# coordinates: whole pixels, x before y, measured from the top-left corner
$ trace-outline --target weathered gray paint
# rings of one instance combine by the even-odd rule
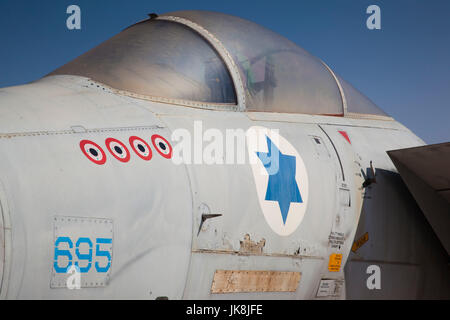
[[[0,292],[1,292],[3,281],[3,277],[5,261],[5,236],[4,229],[3,214],[3,210],[0,202]]]
[[[398,185],[383,180],[382,169],[394,175],[395,169],[384,150],[420,145],[421,141],[401,125],[393,121],[361,120],[333,117],[300,115],[286,118],[278,114],[215,112],[166,105],[119,96],[88,84],[90,80],[65,76],[57,76],[44,79],[34,84],[2,90],[4,99],[22,99],[12,113],[3,107],[1,144],[0,172],[12,220],[12,254],[7,262],[10,267],[7,298],[155,298],[161,295],[176,298],[314,298],[321,278],[344,279],[344,267],[337,273],[327,272],[329,250],[328,238],[339,208],[338,193],[341,170],[331,140],[342,162],[353,205],[345,230],[344,261],[355,259],[350,251],[359,217],[358,201],[362,201],[363,217],[357,230],[369,232],[369,241],[358,250],[358,255],[374,247],[366,261],[413,263],[411,282],[425,268],[435,268],[438,278],[447,266],[439,259],[426,260],[425,251],[414,240],[421,231],[421,224],[407,223],[386,228],[400,211],[410,214],[411,198],[406,194],[398,194]],[[167,136],[176,128],[185,128],[192,131],[193,120],[202,120],[205,128],[246,128],[255,125],[278,128],[302,155],[310,177],[310,203],[303,222],[294,234],[285,238],[276,235],[267,225],[258,206],[249,165],[197,165],[177,166],[155,153],[149,163],[133,155],[129,163],[119,163],[107,152],[108,162],[103,166],[97,166],[86,159],[79,149],[78,141],[88,138],[101,144],[109,136],[126,141],[131,134],[149,138],[153,132]],[[88,288],[80,290],[49,289],[53,256],[52,219],[55,215],[98,217],[114,219],[114,251],[111,282],[104,288]],[[233,294],[216,296],[210,294],[211,279],[217,268],[224,269],[252,269],[298,271],[303,274],[296,293]],[[247,233],[255,243],[265,238],[262,256],[240,254],[240,243]],[[368,276],[350,267],[345,278],[349,297],[355,298],[351,290]],[[377,172],[377,182],[365,190],[361,189],[362,175],[357,169],[367,170],[372,160]],[[201,214],[206,210],[202,204],[209,208],[209,213],[222,215],[205,221],[197,237]],[[44,100],[21,94],[35,91],[49,97]],[[47,108],[54,108],[59,121],[47,119]],[[316,149],[312,136],[319,137],[327,149]],[[351,145],[336,131],[345,129],[351,140]],[[72,126],[83,126],[87,132],[73,133]],[[373,202],[373,191],[382,192],[381,200]],[[80,106],[89,112],[89,118],[78,113]],[[97,101],[110,101],[99,109]],[[367,213],[374,217],[368,224]],[[418,292],[428,293],[428,286]],[[398,247],[391,244],[400,240]],[[64,97],[65,103],[57,104]],[[211,184],[211,176],[217,182]],[[13,120],[16,128],[10,127]]]
[[[344,117],[266,112],[242,112],[244,95],[239,89],[239,110],[181,102],[159,101],[110,88],[81,76],[48,76],[32,84],[0,89],[0,199],[3,216],[4,258],[1,298],[94,299],[98,298],[241,299],[315,299],[322,278],[333,280],[343,288],[330,299],[356,298],[446,298],[450,296],[448,257],[409,193],[402,183],[386,151],[424,145],[422,141],[401,124],[383,115],[347,113]],[[136,135],[149,141],[152,134],[160,134],[169,139],[174,129],[183,128],[193,133],[194,121],[202,121],[203,129],[215,128],[224,134],[226,129],[247,129],[254,126],[278,129],[303,158],[309,179],[309,195],[307,211],[300,226],[289,236],[278,236],[266,223],[258,201],[250,164],[216,165],[177,165],[159,155],[153,147],[153,160],[145,162],[132,152],[129,163],[117,162],[104,146],[105,138],[113,137],[127,144],[129,136]],[[54,248],[54,216],[65,216],[109,219],[113,221],[113,255],[110,281],[106,286],[76,290],[51,288]],[[301,279],[296,292],[211,294],[212,280],[216,269],[284,271],[301,272]],[[107,162],[102,167],[92,163],[80,152],[79,141],[88,138],[105,148]],[[382,270],[382,290],[368,290],[366,269],[369,264],[378,264]],[[338,252],[343,256],[340,272],[330,272],[328,268],[329,255]],[[350,251],[354,240],[367,232],[370,239],[354,253]],[[341,233],[343,242],[338,249],[331,247],[330,235]],[[371,175],[371,162],[376,172],[376,181],[363,189],[363,181]],[[345,89],[334,103],[339,106],[345,102]],[[337,131],[345,131],[350,139],[350,143]],[[202,221],[202,215],[211,215],[209,219]],[[233,69],[233,78],[240,76]]]

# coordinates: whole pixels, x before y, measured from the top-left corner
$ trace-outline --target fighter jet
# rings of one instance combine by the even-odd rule
[[[401,123],[392,118],[320,60],[287,39],[255,23],[231,15],[205,11],[182,11],[156,15],[133,25],[79,57],[32,83],[0,89],[0,274],[2,299],[446,299],[450,298],[449,247],[450,143],[429,146]]]

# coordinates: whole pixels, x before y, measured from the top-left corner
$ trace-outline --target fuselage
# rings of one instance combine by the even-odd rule
[[[386,151],[425,144],[416,135],[396,121],[329,116],[262,112],[217,111],[143,100],[119,94],[100,83],[79,76],[49,76],[31,84],[0,89],[0,199],[2,216],[1,239],[1,298],[114,299],[121,298],[154,299],[162,296],[171,299],[309,299],[316,298],[321,280],[333,280],[338,289],[325,298],[377,297],[378,291],[366,289],[366,266],[376,264],[382,267],[382,285],[398,290],[391,297],[422,298],[446,294],[447,287],[437,290],[439,282],[448,281],[445,258],[440,252],[432,232],[421,218],[419,209],[403,186]],[[167,146],[174,152],[177,142],[173,132],[182,129],[206,147],[209,142],[202,134],[213,127],[225,137],[227,130],[247,130],[254,127],[274,129],[294,148],[303,161],[308,180],[307,204],[301,222],[287,234],[276,232],[265,215],[251,163],[226,162],[227,151],[224,144],[223,163],[195,162],[193,153],[191,163],[174,163],[172,154],[167,158]],[[242,271],[270,271],[294,286],[294,290],[264,290],[264,282],[256,292],[234,292],[214,282],[219,270],[227,270],[242,278]],[[75,264],[81,271],[81,289],[68,290],[66,269]],[[111,138],[127,146],[128,158],[108,144]],[[352,252],[353,242],[368,232],[368,241]],[[91,155],[83,153],[82,141],[98,147]],[[133,142],[136,137],[147,143],[143,152]],[[299,279],[287,279],[284,272],[298,273]],[[372,177],[371,161],[377,182],[369,183]],[[331,255],[340,255],[341,262],[332,261]],[[169,144],[161,147],[156,139],[162,139]]]

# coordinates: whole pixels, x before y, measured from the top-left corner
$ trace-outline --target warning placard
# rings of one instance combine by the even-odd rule
[[[365,234],[353,243],[352,248],[352,252],[356,252],[362,245],[368,241],[369,237],[368,232],[365,233]]]
[[[342,259],[342,254],[331,254],[329,260],[328,270],[331,272],[339,272],[340,270]]]

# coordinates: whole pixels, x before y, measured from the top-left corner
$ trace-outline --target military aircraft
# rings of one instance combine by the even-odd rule
[[[28,84],[0,89],[0,261],[1,299],[446,299],[450,297],[449,246],[449,143],[429,146],[402,124],[393,119],[321,61],[287,39],[252,22],[226,14],[204,11],[184,11],[155,15],[132,26],[41,79]],[[238,161],[239,134],[244,132],[245,160]],[[220,136],[225,137],[222,154],[216,147]]]

